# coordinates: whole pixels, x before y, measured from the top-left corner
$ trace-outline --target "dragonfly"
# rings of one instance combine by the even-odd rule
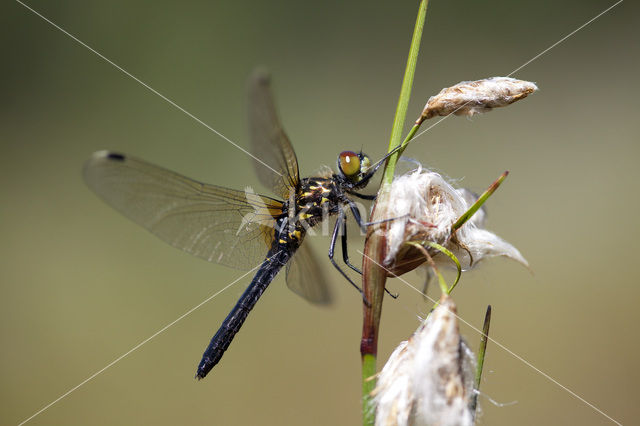
[[[83,175],[87,186],[113,208],[171,245],[208,261],[245,270],[258,269],[249,285],[210,341],[197,368],[196,379],[203,379],[221,359],[258,300],[281,269],[286,266],[286,280],[288,287],[312,303],[325,304],[332,298],[322,275],[322,270],[312,256],[308,244],[301,244],[309,229],[329,216],[336,216],[328,255],[332,264],[354,287],[359,288],[335,261],[334,256],[337,241],[340,236],[344,263],[356,272],[361,272],[349,260],[347,250],[346,215],[349,210],[361,229],[366,226],[352,197],[372,200],[375,196],[360,193],[390,153],[375,164],[362,152],[344,151],[338,155],[337,173],[327,172],[314,177],[300,178],[296,154],[276,112],[269,75],[260,70],[253,74],[248,83],[250,137],[257,175],[280,199],[257,194],[250,190],[240,191],[197,181],[131,156],[109,151],[95,152],[84,166]]]

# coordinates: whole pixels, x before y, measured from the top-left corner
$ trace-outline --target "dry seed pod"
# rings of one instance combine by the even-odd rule
[[[445,116],[450,114],[471,116],[480,113],[487,112],[494,108],[505,106],[524,98],[538,89],[535,83],[515,79],[508,77],[493,77],[475,81],[463,81],[451,87],[442,89],[438,94],[429,99],[417,123],[435,116]]]
[[[436,425],[441,426],[471,426],[473,422],[473,414],[468,405],[473,392],[475,358],[460,335],[456,315],[456,306],[450,297],[443,295],[440,304],[409,340],[400,344],[393,353],[380,373],[376,388],[373,392],[376,405],[376,426]]]

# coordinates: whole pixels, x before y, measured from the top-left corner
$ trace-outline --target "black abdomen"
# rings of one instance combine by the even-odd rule
[[[279,271],[289,260],[297,248],[297,244],[289,245],[274,243],[271,249],[250,284],[211,340],[202,357],[197,369],[196,378],[203,379],[213,367],[219,362],[246,319],[249,313]]]

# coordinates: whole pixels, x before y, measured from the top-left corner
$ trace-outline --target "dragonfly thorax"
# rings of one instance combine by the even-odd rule
[[[313,226],[322,220],[325,216],[335,214],[339,211],[341,205],[344,199],[344,193],[332,178],[306,178],[301,180],[298,192],[295,198],[296,216],[298,220],[306,222],[309,226]]]

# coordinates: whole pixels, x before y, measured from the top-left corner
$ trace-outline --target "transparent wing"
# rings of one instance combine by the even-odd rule
[[[294,292],[309,301],[315,304],[328,304],[332,302],[333,298],[325,276],[314,255],[309,243],[303,243],[298,249],[287,265],[286,274],[286,278],[287,286]]]
[[[250,128],[250,136],[253,153],[264,163],[254,161],[255,170],[261,181],[270,188],[279,196],[285,199],[289,198],[292,189],[297,187],[299,180],[299,172],[297,158],[289,140],[278,117],[270,87],[270,79],[267,73],[261,70],[256,70],[249,80],[249,111],[248,116]]]
[[[258,195],[249,190],[243,192],[201,183],[138,159],[102,151],[94,154],[86,163],[83,172],[86,183],[93,191],[115,209],[173,246],[209,261],[241,269],[251,269],[262,261],[273,239],[276,219],[282,212],[282,202]]]

